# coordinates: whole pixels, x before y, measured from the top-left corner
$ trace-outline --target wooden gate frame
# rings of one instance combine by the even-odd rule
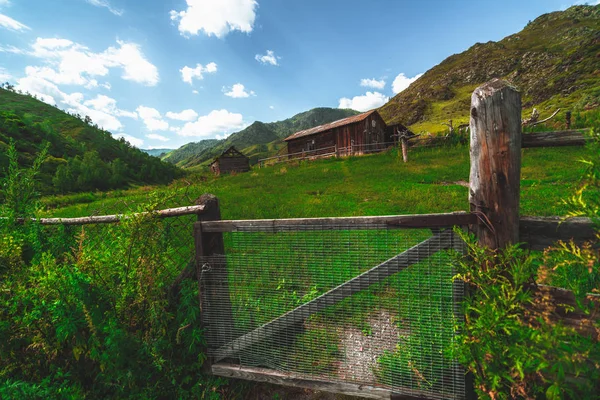
[[[505,81],[494,79],[473,91],[470,114],[470,155],[471,159],[469,197],[470,212],[438,214],[372,217],[328,218],[221,221],[217,198],[205,202],[205,211],[194,226],[198,274],[200,279],[200,261],[208,257],[224,254],[222,232],[235,232],[240,227],[253,227],[275,232],[294,226],[326,226],[354,225],[359,226],[384,224],[401,228],[434,228],[434,238],[452,234],[451,231],[438,231],[441,226],[468,225],[480,244],[496,250],[512,244],[523,243],[533,250],[542,250],[556,241],[573,239],[577,244],[594,238],[593,224],[588,218],[573,218],[567,221],[558,217],[519,217],[520,189],[521,149],[527,147],[581,146],[587,141],[581,130],[522,135],[521,114],[521,94]],[[220,347],[215,357],[206,361],[207,368],[215,375],[347,394],[379,399],[405,399],[424,398],[425,394],[416,396],[397,395],[384,388],[356,384],[302,379],[268,369],[243,367],[217,362],[234,354],[233,348],[244,340],[256,341],[267,338],[289,325],[322,309],[333,295],[347,297],[363,288],[369,274],[382,271],[388,276],[407,266],[407,253],[416,252],[426,241],[418,245],[247,334],[239,338],[228,338],[226,345]],[[232,324],[231,307],[217,300],[213,282],[207,281],[202,296],[218,302],[220,317]],[[390,269],[393,260],[399,261],[400,268]],[[469,391],[466,398],[472,398],[475,394]],[[224,268],[216,274],[227,274]],[[316,311],[310,310],[309,303]]]

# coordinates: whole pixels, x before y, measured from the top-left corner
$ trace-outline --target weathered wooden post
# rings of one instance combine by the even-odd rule
[[[519,213],[520,191],[521,151],[521,94],[504,80],[495,79],[476,89],[472,95],[470,126],[470,154],[471,160],[469,202],[471,211],[480,215],[480,223],[473,228],[480,244],[492,249],[502,248],[519,240]]]
[[[567,111],[565,116],[566,122],[566,130],[569,130],[571,127],[571,119],[572,115],[571,111]]]
[[[407,134],[405,134],[401,136],[401,144],[402,150],[403,162],[408,162],[408,139],[406,135]]]
[[[223,236],[222,232],[205,232],[202,227],[202,221],[212,221],[221,219],[218,199],[213,194],[204,194],[196,202],[205,206],[203,213],[198,215],[198,220],[195,224],[194,229],[196,256],[196,270],[199,288],[202,327],[204,328],[207,342],[212,347],[217,348],[233,339],[234,329],[232,309],[228,286],[228,274],[225,259]],[[212,362],[212,357],[207,357],[205,368],[209,373]]]

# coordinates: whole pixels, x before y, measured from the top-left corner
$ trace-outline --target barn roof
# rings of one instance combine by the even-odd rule
[[[220,158],[224,156],[227,157],[227,156],[232,157],[240,157],[249,158],[246,156],[238,150],[233,146],[230,146],[217,157],[213,160],[210,165],[214,164],[214,163],[219,161]]]
[[[342,126],[348,125],[354,123],[361,122],[373,113],[377,113],[377,110],[372,110],[367,112],[339,120],[301,131],[294,133],[283,140],[287,141],[307,136],[319,133]]]

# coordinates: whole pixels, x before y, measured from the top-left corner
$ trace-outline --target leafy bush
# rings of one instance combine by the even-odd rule
[[[34,185],[44,154],[27,170],[16,165],[16,151],[9,151],[11,165],[3,183],[8,188],[23,187],[25,192],[6,190],[2,211],[11,217],[0,220],[0,398],[23,399],[74,398],[222,398],[224,380],[202,376],[204,338],[199,324],[198,285],[194,280],[176,280],[190,260],[192,243],[184,241],[173,232],[173,224],[167,220],[155,218],[153,213],[131,215],[117,225],[87,225],[83,227],[41,226],[33,217],[36,211]],[[138,210],[154,210],[157,200],[150,196],[152,203]]]

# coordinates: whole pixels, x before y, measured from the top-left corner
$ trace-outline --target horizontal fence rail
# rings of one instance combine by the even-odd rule
[[[42,225],[81,225],[96,224],[117,223],[125,219],[126,219],[149,215],[161,218],[168,218],[189,215],[197,215],[203,213],[205,206],[203,205],[182,207],[167,209],[151,212],[147,212],[128,214],[124,214],[104,215],[72,218],[41,218],[37,219],[33,218],[29,221],[38,222]],[[22,219],[17,219],[17,221],[21,223],[26,221]]]

